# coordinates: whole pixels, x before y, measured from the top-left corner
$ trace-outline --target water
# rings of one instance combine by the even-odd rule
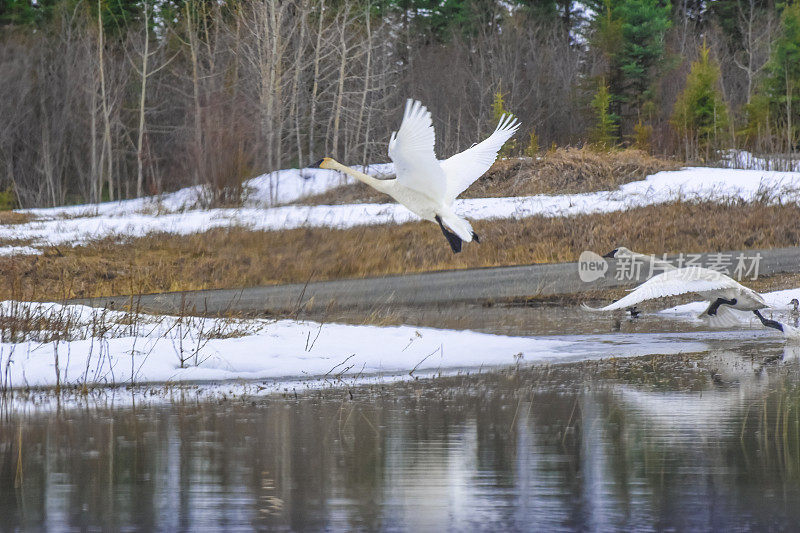
[[[194,388],[156,393],[150,390],[116,391],[114,396],[69,401],[62,405],[25,403],[7,407],[0,422],[0,528],[42,530],[387,530],[412,531],[507,530],[711,530],[794,529],[800,518],[800,365],[779,341],[771,339],[712,350],[705,354],[660,356],[637,360],[594,361],[565,367],[529,368],[400,383],[264,396],[200,394]]]

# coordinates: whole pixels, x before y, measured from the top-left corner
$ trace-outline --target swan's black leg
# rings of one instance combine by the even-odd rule
[[[639,317],[640,313],[637,308],[638,307],[634,306],[627,309],[627,310],[630,314],[631,319],[635,319]]]
[[[462,239],[452,232],[451,232],[445,228],[440,217],[441,216],[436,215],[435,218],[448,242],[450,244],[451,248],[454,253],[460,253],[462,246]]]
[[[476,243],[480,243],[480,239],[478,234],[477,233],[473,231],[472,234],[472,236]]]
[[[776,329],[782,332],[784,331],[784,327],[781,323],[774,320],[768,319],[762,316],[758,310],[754,310],[753,313],[759,318],[761,322],[764,326]]]
[[[738,301],[734,298],[730,299],[730,300],[722,298],[716,298],[718,299],[711,304],[706,311],[709,316],[715,316],[720,305],[735,305]]]

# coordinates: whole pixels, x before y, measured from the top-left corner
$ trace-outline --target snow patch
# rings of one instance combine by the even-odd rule
[[[756,156],[748,151],[730,149],[721,153],[721,165],[727,168],[762,170],[789,171],[800,172],[800,160],[790,159],[782,156],[778,156],[770,158]]]
[[[153,207],[151,198],[92,206],[78,206],[28,211],[41,217],[27,223],[0,227],[0,240],[23,239],[32,241],[32,248],[69,244],[77,245],[108,236],[137,237],[156,232],[187,234],[206,231],[213,228],[243,227],[255,230],[280,230],[308,227],[348,228],[367,225],[402,224],[419,218],[399,204],[369,204],[263,207],[271,204],[270,194],[284,201],[325,191],[341,182],[337,173],[307,169],[280,172],[250,180],[250,192],[243,208],[194,209],[176,212],[191,204],[192,191],[187,189],[164,196],[160,205],[166,209],[145,212],[147,206]],[[586,214],[620,211],[642,206],[672,202],[681,199],[719,201],[732,198],[751,201],[757,198],[774,198],[784,203],[800,203],[800,173],[695,167],[676,171],[659,172],[643,180],[626,184],[617,190],[569,195],[541,195],[525,197],[469,199],[457,200],[454,207],[457,213],[471,219],[520,219],[533,216],[566,217]],[[372,165],[369,172],[386,174],[392,170],[389,165]],[[280,174],[278,192],[271,189],[270,180]],[[308,182],[302,175],[311,171],[314,177]]]
[[[625,334],[519,337],[406,326],[387,327],[334,324],[287,320],[237,320],[191,317],[138,315],[74,305],[6,301],[0,304],[0,316],[24,319],[41,329],[30,331],[2,331],[4,341],[0,345],[0,388],[14,387],[94,384],[105,385],[139,383],[272,379],[313,381],[321,386],[356,376],[402,375],[408,380],[410,372],[432,373],[512,365],[519,362],[570,361],[611,356],[633,356],[706,350],[702,332],[688,337],[674,334],[630,335]]]
[[[353,182],[353,178],[331,170],[303,168],[305,169],[286,169],[264,174],[243,182],[244,196],[244,206],[254,208],[266,208],[295,201],[305,197],[323,193],[333,188]],[[32,214],[43,219],[101,217],[120,217],[136,214],[155,215],[178,212],[200,207],[209,193],[204,186],[192,186],[161,195],[120,201],[47,208],[34,208],[19,211]],[[392,163],[370,165],[365,167],[358,166],[352,167],[374,176],[386,176],[394,173],[394,168]]]

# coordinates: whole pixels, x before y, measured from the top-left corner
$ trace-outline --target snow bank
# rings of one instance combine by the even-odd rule
[[[456,369],[493,367],[517,362],[562,361],[612,356],[632,356],[656,353],[676,353],[708,349],[696,332],[691,338],[667,334],[651,336],[612,335],[516,337],[427,328],[362,326],[291,321],[205,319],[194,317],[131,315],[81,306],[16,302],[1,302],[0,312],[3,316],[32,317],[42,330],[16,334],[17,338],[0,343],[0,388],[56,385],[56,355],[59,380],[62,384],[123,384],[127,383],[215,381],[234,379],[312,379],[319,383],[335,382],[342,376],[398,374],[407,377],[409,372],[436,372]]]
[[[320,169],[285,169],[261,175],[243,182],[245,207],[264,208],[292,202],[305,197],[323,193],[333,188],[352,182],[352,178],[335,171]],[[20,210],[45,219],[51,219],[69,217],[120,217],[135,214],[157,214],[172,213],[200,207],[208,193],[203,186],[194,186],[157,196],[96,204],[85,204],[61,207]],[[394,172],[393,163],[370,165],[366,168],[358,166],[353,167],[371,175],[380,176],[388,175]]]
[[[257,230],[279,230],[307,227],[347,228],[363,225],[396,224],[417,220],[416,216],[399,204],[362,204],[327,206],[301,206],[295,205],[267,208],[252,206],[264,202],[269,189],[269,178],[261,177],[254,180],[252,197],[244,208],[193,210],[156,215],[141,212],[146,199],[94,206],[96,216],[76,216],[87,211],[87,206],[29,211],[44,217],[27,223],[0,227],[0,240],[11,239],[31,240],[33,249],[50,245],[79,244],[107,236],[134,237],[154,232],[189,234],[214,228],[239,226]],[[783,202],[800,202],[800,173],[756,171],[699,167],[655,174],[644,180],[625,184],[619,190],[569,195],[542,195],[526,197],[470,199],[457,200],[454,210],[472,220],[489,219],[518,219],[538,215],[552,217],[619,211],[641,206],[670,202],[678,199],[701,200],[716,200],[738,198],[747,201],[761,197],[766,190]],[[296,181],[303,179],[295,169],[292,175],[297,183],[293,190],[289,184],[292,180],[281,180],[281,194],[284,200],[313,192],[321,192],[334,185],[335,175],[325,171],[302,171],[307,172],[324,172],[309,183]],[[179,191],[171,201],[169,209],[187,205],[190,193]],[[391,168],[372,166],[372,172],[389,172]],[[56,218],[67,214],[74,218]]]

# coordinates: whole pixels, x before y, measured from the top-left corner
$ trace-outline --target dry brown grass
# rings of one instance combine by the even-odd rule
[[[681,166],[673,161],[656,158],[642,151],[631,149],[617,151],[601,152],[587,148],[560,148],[543,155],[540,159],[520,158],[497,161],[487,173],[460,196],[464,198],[505,197],[544,194],[570,194],[615,189],[626,183],[642,179],[648,175],[665,170],[676,170]],[[354,184],[339,187],[325,193],[307,198],[299,202],[306,205],[328,205],[367,202],[373,203],[393,201],[389,197],[362,184]]]
[[[482,238],[482,244],[469,243],[461,254],[453,255],[439,229],[431,223],[421,222],[392,226],[372,226],[341,230],[318,228],[275,232],[251,231],[239,228],[213,230],[202,234],[183,236],[161,234],[128,240],[122,243],[109,239],[85,246],[48,251],[44,256],[0,257],[0,272],[4,272],[4,282],[0,287],[0,298],[41,299],[111,295],[209,288],[240,287],[289,282],[372,276],[443,269],[574,261],[584,249],[606,252],[621,244],[645,253],[666,253],[715,251],[800,245],[800,208],[796,205],[681,203],[644,207],[628,211],[566,218],[533,217],[522,220],[476,221],[474,225]]]
[[[36,218],[31,214],[14,211],[0,211],[0,225],[14,225],[19,224],[26,223]]]

